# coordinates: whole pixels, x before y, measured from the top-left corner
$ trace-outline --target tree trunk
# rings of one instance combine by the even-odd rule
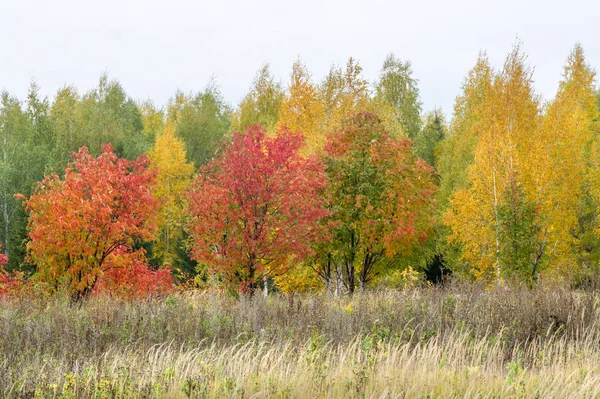
[[[263,293],[265,298],[267,298],[269,293],[268,284],[268,278],[266,274],[264,274],[263,277]]]
[[[354,293],[355,289],[355,279],[354,266],[354,262],[350,260],[346,262],[346,277],[348,293],[351,297]]]
[[[500,253],[499,230],[499,223],[498,204],[497,193],[496,178],[496,174],[494,169],[493,174],[494,203],[495,222],[496,256],[496,264],[497,282],[499,285],[501,280],[500,259]]]
[[[366,253],[363,262],[363,264],[360,276],[359,284],[359,288],[360,292],[363,292],[366,287],[367,280],[369,272],[373,265],[374,257],[374,256],[369,253]]]
[[[250,259],[250,260],[248,264],[248,270],[249,274],[248,279],[248,293],[252,296],[253,296],[256,288],[255,273],[255,266],[254,261],[255,257],[251,254]]]

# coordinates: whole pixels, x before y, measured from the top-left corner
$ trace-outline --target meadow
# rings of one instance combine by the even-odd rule
[[[476,398],[490,397],[586,398],[600,396],[600,293],[594,289],[577,290],[540,284],[535,290],[516,286],[488,288],[482,285],[461,283],[442,287],[424,287],[404,290],[378,289],[343,297],[321,294],[253,296],[234,297],[214,292],[186,292],[165,297],[127,302],[99,295],[77,304],[59,296],[47,301],[27,299],[0,301],[0,398],[302,398],[313,397],[382,398]]]

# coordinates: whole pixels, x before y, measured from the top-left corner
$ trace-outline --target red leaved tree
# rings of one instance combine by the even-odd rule
[[[253,292],[258,278],[283,274],[291,262],[298,261],[311,253],[311,243],[321,235],[317,222],[327,214],[318,194],[326,186],[326,179],[321,162],[316,157],[304,158],[299,153],[302,137],[291,133],[287,128],[279,129],[275,137],[267,137],[263,128],[254,125],[244,133],[234,133],[232,142],[221,155],[202,168],[188,195],[190,219],[190,231],[193,244],[191,252],[192,259],[203,262],[235,284],[240,284],[242,289]]]
[[[12,284],[11,278],[8,274],[4,269],[4,267],[8,261],[7,255],[0,253],[0,299],[7,294],[10,288],[11,282]],[[0,248],[1,250],[1,243]]]
[[[8,257],[4,254],[0,253],[0,299],[24,296],[30,293],[31,284],[24,278],[24,274],[20,272],[16,272],[8,273],[4,268],[8,261]],[[0,244],[0,250],[2,247],[1,242]]]
[[[30,213],[28,225],[28,260],[37,266],[36,278],[55,288],[66,284],[73,299],[77,301],[90,295],[103,272],[115,267],[115,262],[110,262],[110,257],[118,251],[120,257],[134,256],[138,259],[144,255],[132,249],[136,240],[153,239],[156,227],[154,221],[158,204],[151,194],[150,186],[155,176],[148,168],[148,159],[142,155],[135,162],[119,158],[113,153],[112,145],[103,145],[103,151],[97,159],[89,154],[86,147],[82,147],[78,153],[73,155],[75,160],[66,169],[65,178],[61,179],[55,174],[47,176],[38,184],[34,194],[28,199],[22,196],[26,210]]]
[[[168,266],[155,270],[150,267],[147,263],[143,251],[128,252],[127,248],[119,247],[106,259],[104,271],[99,277],[93,291],[93,295],[100,294],[107,294],[118,298],[131,300],[134,299],[144,299],[153,296],[160,296],[168,294],[174,291],[175,287],[175,282],[172,275],[172,269]]]
[[[0,254],[0,273],[3,272],[4,272],[4,267],[7,263],[8,262],[8,258],[5,254],[1,253]],[[0,249],[2,248],[2,244],[0,242]]]

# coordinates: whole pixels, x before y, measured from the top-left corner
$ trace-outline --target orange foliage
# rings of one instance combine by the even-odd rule
[[[121,247],[114,252],[105,262],[104,272],[100,275],[93,291],[93,295],[106,294],[124,299],[143,299],[154,296],[160,296],[168,294],[174,291],[175,287],[175,283],[172,275],[172,271],[169,266],[154,270],[145,262],[145,257],[143,251],[128,252],[125,247]]]
[[[99,276],[107,270],[108,260],[117,256],[122,257],[132,256],[133,243],[154,238],[156,227],[155,221],[158,203],[153,197],[150,187],[156,175],[148,168],[148,159],[143,156],[134,161],[118,158],[110,145],[104,145],[102,154],[97,158],[89,154],[85,146],[74,156],[75,160],[67,168],[64,180],[55,175],[46,176],[37,186],[35,193],[28,199],[22,196],[26,210],[30,213],[28,228],[30,241],[27,246],[28,260],[37,266],[37,279],[55,289],[65,285],[74,300],[81,300],[92,292]]]

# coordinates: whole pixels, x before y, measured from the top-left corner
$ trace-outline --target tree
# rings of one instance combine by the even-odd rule
[[[0,270],[3,270],[4,266],[8,263],[8,258],[6,254],[0,253]],[[0,249],[2,246],[0,242],[0,244]]]
[[[186,162],[186,153],[183,141],[175,136],[175,130],[171,124],[167,123],[165,129],[156,139],[155,145],[148,154],[151,164],[156,170],[156,180],[152,186],[152,190],[155,198],[161,202],[158,212],[158,235],[154,253],[164,265],[169,265],[179,269],[183,260],[179,258],[178,247],[183,246],[183,231],[186,219],[185,210],[187,206],[184,194],[191,183],[195,165]]]
[[[527,199],[524,190],[517,177],[513,175],[509,177],[508,187],[504,194],[503,200],[498,207],[498,235],[500,244],[499,249],[499,256],[501,263],[501,270],[505,270],[505,277],[515,276],[521,280],[530,283],[536,280],[544,253],[539,251],[540,245],[540,220],[537,214],[537,208],[535,202]]]
[[[102,153],[95,159],[84,146],[74,157],[74,161],[68,165],[63,180],[55,174],[45,176],[29,199],[24,196],[20,196],[29,215],[28,234],[30,240],[27,245],[28,260],[37,266],[36,278],[56,289],[64,284],[74,300],[80,300],[89,296],[101,275],[120,261],[115,254],[122,258],[140,256],[135,247],[139,240],[153,239],[155,232],[155,217],[158,203],[152,196],[150,186],[154,180],[154,174],[147,168],[149,161],[144,155],[133,161],[117,158],[110,144],[102,146]]]
[[[539,102],[532,89],[532,73],[525,63],[525,57],[520,51],[519,45],[515,47],[506,60],[502,72],[495,76],[489,94],[485,95],[474,112],[477,121],[469,121],[469,125],[478,127],[479,131],[475,147],[473,164],[468,168],[468,179],[466,187],[456,191],[451,195],[449,207],[444,217],[445,224],[450,228],[449,241],[461,245],[463,259],[470,265],[474,276],[486,281],[499,281],[513,273],[511,269],[503,269],[502,248],[504,244],[502,239],[499,213],[512,179],[519,179],[518,184],[522,184],[527,201],[534,200],[531,178],[531,166],[535,164],[538,143],[533,139],[538,127],[539,113]],[[538,260],[544,250],[544,244],[542,239],[539,248]],[[534,267],[533,259],[530,265],[530,272]],[[541,270],[541,265],[537,264],[534,269]]]
[[[469,73],[462,86],[462,94],[457,97],[454,106],[454,114],[447,137],[440,143],[439,158],[436,162],[437,168],[440,174],[440,189],[438,199],[441,211],[447,209],[450,197],[455,191],[469,187],[468,176],[468,167],[473,164],[475,151],[485,120],[482,116],[484,102],[489,98],[492,85],[493,71],[485,54],[480,54],[475,65]]]
[[[24,241],[27,218],[22,208],[13,196],[20,192],[30,193],[31,185],[43,174],[43,158],[36,149],[36,143],[34,137],[34,129],[27,113],[23,110],[20,102],[6,92],[2,92],[0,100],[0,241],[4,242],[3,252],[9,259],[8,269],[16,269],[24,258]]]
[[[55,134],[54,121],[50,114],[50,106],[47,98],[40,98],[39,91],[39,87],[34,81],[30,87],[27,98],[27,112],[33,128],[33,140],[39,145],[44,147],[46,151],[44,151],[46,156],[51,155],[54,150],[56,140],[55,139]]]
[[[439,144],[435,159],[436,167],[439,173],[438,220],[442,220],[443,216],[447,211],[451,197],[455,192],[469,187],[468,174],[468,168],[474,163],[475,151],[485,119],[481,117],[484,103],[490,94],[494,74],[485,53],[481,53],[462,85],[462,92],[456,99],[454,106],[454,115],[449,127],[447,137]],[[464,261],[459,244],[449,239],[450,230],[447,225],[440,223],[437,230],[437,237],[435,241],[435,252],[444,259],[444,264],[450,266],[455,274],[472,277],[471,266]]]
[[[4,266],[8,263],[8,257],[4,254],[0,252],[0,300],[6,297],[11,296],[15,292],[19,285],[20,280],[14,276],[12,276],[4,270]],[[0,250],[2,247],[1,242],[0,244]]]
[[[156,108],[153,102],[149,99],[139,103],[138,106],[140,113],[143,127],[142,134],[147,137],[154,143],[156,137],[163,131],[164,127],[164,114],[162,110]]]
[[[288,96],[286,96],[282,104],[280,113],[279,126],[288,128],[292,131],[301,133],[305,138],[305,148],[307,153],[314,153],[323,149],[325,141],[325,135],[323,129],[324,106],[319,97],[317,89],[310,81],[310,75],[305,65],[298,59],[293,66]]]
[[[56,134],[56,149],[54,169],[63,171],[69,161],[70,154],[77,151],[81,146],[86,146],[93,155],[101,154],[103,143],[111,143],[117,154],[131,160],[144,153],[149,149],[153,138],[149,135],[143,133],[145,127],[137,105],[125,92],[121,85],[116,80],[109,80],[108,75],[101,75],[97,86],[82,96],[72,87],[64,87],[59,91],[51,108],[51,115],[55,124]]]
[[[384,61],[380,75],[379,81],[376,86],[377,97],[378,97],[393,110],[393,121],[400,127],[400,131],[411,140],[415,140],[420,130],[421,124],[420,120],[421,106],[419,99],[418,81],[412,77],[412,70],[410,61],[403,62],[396,58],[395,54],[389,54]]]
[[[244,98],[239,105],[239,109],[234,116],[233,125],[233,130],[244,130],[250,126],[261,125],[268,131],[274,130],[279,119],[279,115],[284,97],[284,92],[280,83],[275,81],[275,78],[270,74],[269,64],[264,64],[257,73],[250,91]]]
[[[151,138],[142,134],[144,127],[141,115],[135,102],[129,98],[122,87],[117,81],[109,80],[108,75],[102,75],[97,87],[85,94],[77,106],[76,114],[83,137],[83,142],[74,148],[70,148],[69,152],[77,151],[78,147],[84,145],[88,147],[91,154],[97,155],[102,152],[102,144],[111,142],[117,154],[131,160],[146,152],[151,144]]]
[[[168,108],[168,119],[174,124],[176,136],[182,139],[185,145],[188,162],[193,162],[197,169],[214,157],[219,144],[228,132],[230,128],[231,110],[224,101],[217,85],[212,80],[203,91],[194,95],[185,95],[179,91],[171,101]]]
[[[368,81],[362,75],[362,68],[358,62],[350,57],[344,70],[334,65],[319,87],[319,92],[321,100],[324,106],[325,118],[323,124],[323,130],[328,133],[339,130],[343,121],[359,111],[370,111],[374,110],[374,106],[371,101]]]
[[[258,278],[274,277],[285,272],[291,264],[303,260],[311,251],[311,242],[321,238],[317,226],[319,220],[327,214],[318,194],[325,187],[326,179],[321,163],[315,157],[303,158],[299,153],[303,138],[283,128],[278,130],[275,137],[267,137],[264,128],[256,126],[250,128],[244,133],[234,133],[232,142],[218,157],[202,168],[188,195],[192,244],[191,255],[193,259],[204,263],[234,284],[253,292]]]
[[[111,254],[107,262],[110,262],[111,267],[107,268],[98,278],[97,284],[93,288],[92,294],[106,294],[120,298],[129,300],[136,299],[142,299],[154,296],[160,296],[168,294],[174,291],[175,285],[171,268],[168,266],[154,270],[146,263],[143,255],[143,251],[138,251],[134,254],[125,252],[122,247]]]
[[[56,139],[54,159],[54,169],[62,171],[69,162],[71,154],[86,144],[86,138],[84,135],[83,121],[81,117],[80,97],[77,91],[74,87],[67,86],[59,90],[51,107],[51,114],[54,120],[56,135]]]
[[[586,194],[586,186],[590,186],[590,196],[599,198],[594,179],[598,169],[594,165],[596,157],[589,152],[597,141],[599,113],[596,105],[595,86],[595,72],[586,64],[583,49],[577,44],[567,59],[564,70],[563,79],[559,84],[559,88],[554,100],[549,104],[541,121],[541,125],[535,140],[542,147],[532,165],[532,180],[535,187],[535,199],[540,207],[540,212],[544,217],[542,229],[547,247],[552,253],[551,260],[555,269],[564,275],[573,276],[579,269],[577,265],[579,238],[575,234],[579,226],[583,201]],[[586,181],[591,177],[591,185]]]
[[[327,196],[331,210],[334,229],[333,253],[342,267],[343,280],[349,293],[354,293],[357,280],[359,288],[363,289],[376,273],[382,272],[376,268],[400,255],[407,254],[416,243],[424,241],[431,231],[434,221],[436,187],[432,178],[433,169],[414,156],[410,140],[390,134],[385,128],[381,120],[372,114],[358,113],[344,122],[341,129],[328,138],[325,161],[330,182]]]
[[[439,145],[444,139],[446,135],[446,128],[443,114],[442,114],[441,110],[435,110],[426,115],[424,127],[418,132],[414,141],[414,150],[416,155],[423,160],[436,169],[436,153]]]

